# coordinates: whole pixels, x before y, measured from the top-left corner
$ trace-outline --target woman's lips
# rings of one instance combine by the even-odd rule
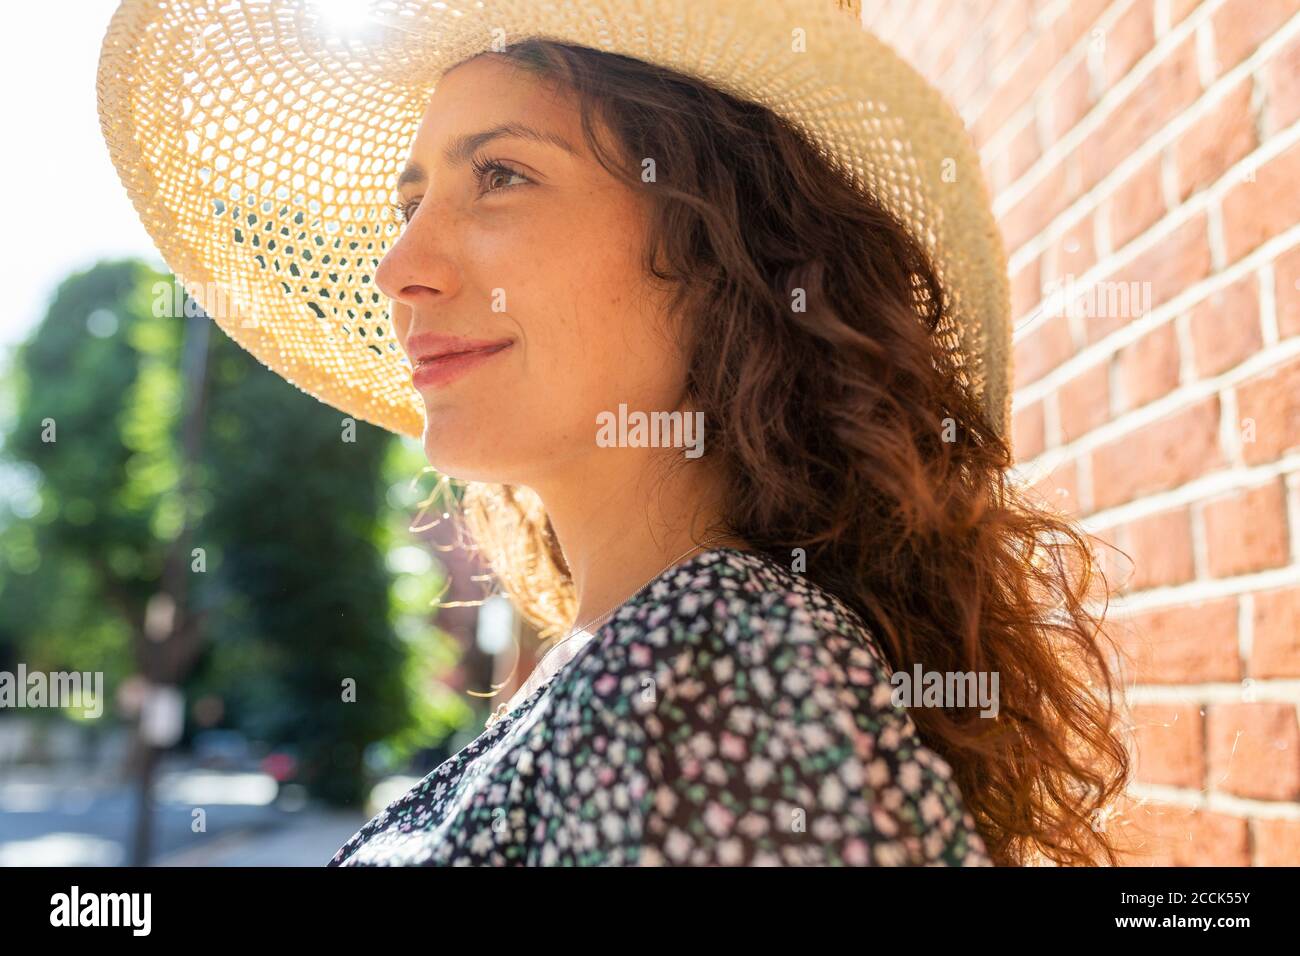
[[[507,350],[514,344],[512,340],[483,347],[444,354],[436,357],[421,359],[413,365],[412,382],[416,388],[435,388],[444,387],[495,356]]]

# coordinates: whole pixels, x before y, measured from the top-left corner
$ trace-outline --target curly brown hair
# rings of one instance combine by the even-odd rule
[[[947,760],[996,863],[1003,865],[1118,863],[1103,821],[1129,780],[1129,752],[1121,731],[1123,699],[1114,671],[1119,649],[1102,628],[1109,590],[1092,551],[1093,538],[1013,481],[1011,448],[989,422],[952,344],[941,284],[923,249],[904,227],[806,136],[771,111],[673,71],[619,55],[534,38],[494,52],[577,95],[588,145],[605,168],[651,200],[646,270],[677,289],[674,312],[686,316],[689,397],[710,424],[710,449],[729,481],[725,528],[784,564],[802,553],[808,577],[864,617],[894,670],[998,674],[1001,698],[996,719],[981,718],[975,708],[920,707],[909,710],[924,741]],[[546,637],[572,627],[577,604],[565,560],[539,498],[523,486],[469,484],[461,502],[466,525],[504,590]],[[651,184],[641,177],[642,157],[668,157]],[[605,148],[598,123],[612,133],[618,149]],[[807,294],[803,311],[790,307],[796,288]]]

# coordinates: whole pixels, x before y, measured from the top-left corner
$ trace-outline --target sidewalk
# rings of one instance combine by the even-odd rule
[[[248,828],[216,837],[206,846],[180,851],[159,859],[154,866],[246,867],[324,866],[333,855],[367,820],[362,814],[337,811],[308,811],[292,823],[272,828]]]

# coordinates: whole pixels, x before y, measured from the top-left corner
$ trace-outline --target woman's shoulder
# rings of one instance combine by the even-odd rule
[[[797,559],[788,566],[768,553],[717,547],[666,572],[614,614],[608,627],[624,635],[651,632],[656,640],[683,639],[689,644],[701,640],[738,644],[757,636],[772,644],[786,637],[800,643],[816,638],[845,638],[864,647],[883,667],[884,659],[860,616],[842,601],[794,569]]]
[[[844,603],[767,554],[717,548],[663,574],[600,629],[574,675],[582,683],[585,707],[621,745],[617,752],[641,751],[653,787],[652,808],[644,824],[644,859],[649,862],[710,863],[988,864],[985,848],[945,760],[923,743],[906,709],[894,703],[885,659],[861,618]]]
[[[672,663],[681,671],[720,659],[745,667],[759,681],[773,680],[772,692],[799,694],[809,679],[851,679],[870,691],[871,709],[895,710],[901,719],[907,712],[891,707],[892,687],[886,658],[872,631],[851,607],[790,566],[767,553],[721,548],[706,552],[664,574],[618,611],[596,637],[607,654],[632,646],[640,658]]]
[[[741,670],[751,683],[744,691],[757,701],[801,697],[824,688],[856,688],[855,701],[861,709],[907,721],[906,709],[893,705],[889,666],[870,628],[848,604],[767,553],[721,548],[706,552],[664,574],[620,609],[596,635],[598,666],[610,665],[609,657],[629,652],[633,662],[654,668],[665,689],[679,690],[677,677],[699,676],[702,669],[711,668],[714,676]]]

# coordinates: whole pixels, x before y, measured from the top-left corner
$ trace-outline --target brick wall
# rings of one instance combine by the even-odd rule
[[[1132,864],[1300,865],[1300,236],[1300,0],[942,0],[866,3],[863,20],[950,96],[976,138],[1007,247],[1016,319],[1014,441],[1025,479],[1133,560],[1102,550],[1108,576],[1124,585],[1112,613],[1134,662],[1127,676],[1137,768],[1122,838]]]

